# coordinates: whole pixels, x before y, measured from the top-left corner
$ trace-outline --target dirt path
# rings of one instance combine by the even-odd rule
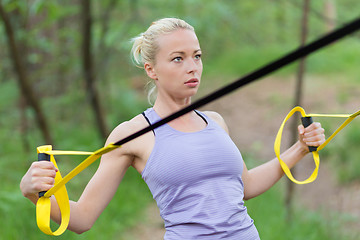
[[[267,161],[274,158],[273,143],[281,122],[291,108],[294,85],[292,79],[274,79],[270,78],[250,85],[206,106],[205,110],[213,110],[221,113],[228,125],[233,139],[241,151],[248,152],[261,161]],[[323,160],[318,178],[314,183],[303,186],[297,184],[295,188],[297,199],[308,208],[321,211],[327,217],[331,217],[333,213],[342,213],[354,219],[360,220],[360,183],[353,183],[346,186],[340,186],[337,182],[327,163]],[[360,94],[360,89],[353,86],[326,84],[325,79],[307,79],[307,82],[313,82],[312,86],[307,86],[304,91],[307,97],[303,102],[303,106],[313,112],[351,113],[359,109],[360,104],[358,98]],[[155,204],[151,204],[141,223],[128,233],[127,239],[148,240],[162,239],[164,233],[163,224]],[[313,169],[312,157],[297,166],[297,175],[299,179],[307,177]],[[347,224],[352,230],[360,227],[356,220]],[[347,93],[346,100],[339,104],[339,94]],[[285,130],[283,138],[285,142],[289,135]]]

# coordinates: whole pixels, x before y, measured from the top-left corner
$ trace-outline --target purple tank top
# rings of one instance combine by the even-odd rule
[[[243,169],[243,159],[238,149],[229,136],[218,124],[200,112],[196,112],[207,121],[207,127],[200,131],[187,133],[178,131],[166,124],[155,129],[155,145],[142,173],[142,177],[147,184],[160,210],[160,214],[164,221],[166,230],[164,239],[168,240],[213,239],[252,240],[260,239],[258,232],[244,205],[243,183],[241,177]],[[161,119],[153,109],[149,108],[143,113],[152,124]]]

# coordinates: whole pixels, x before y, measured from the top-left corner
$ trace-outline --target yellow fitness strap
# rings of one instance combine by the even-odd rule
[[[54,186],[46,192],[38,194],[40,197],[37,202],[36,207],[36,214],[37,224],[40,230],[46,234],[54,236],[58,236],[62,234],[67,228],[69,223],[70,217],[70,206],[69,199],[65,185],[69,181],[78,174],[100,157],[100,156],[117,148],[121,146],[117,145],[109,144],[109,145],[94,152],[66,151],[53,151],[51,145],[47,145],[38,147],[37,149],[39,160],[50,160],[54,164],[57,169],[59,169],[57,165],[55,160],[54,155],[91,155],[70,172],[69,172],[63,179],[61,175],[60,170],[56,173]],[[51,202],[50,197],[54,195],[59,207],[61,214],[61,223],[58,229],[53,232],[50,227],[50,222]],[[49,159],[39,159],[45,156],[49,156]]]
[[[277,157],[284,172],[289,179],[295,183],[300,184],[305,184],[313,182],[317,177],[320,163],[320,159],[318,151],[322,149],[347,125],[355,118],[360,115],[360,110],[352,114],[306,114],[304,109],[298,106],[291,110],[285,118],[281,125],[276,137],[274,145],[274,150]],[[303,117],[334,117],[347,118],[345,122],[322,144],[318,147],[317,147],[316,151],[312,151],[315,164],[315,168],[309,178],[303,181],[299,181],[294,178],[289,168],[286,164],[280,157],[280,150],[282,134],[285,124],[291,117],[295,112],[300,112]]]

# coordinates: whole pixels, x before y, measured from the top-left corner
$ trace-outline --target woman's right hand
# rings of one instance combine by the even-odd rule
[[[48,190],[54,186],[56,173],[58,170],[52,162],[44,161],[37,161],[32,163],[30,167],[26,173],[23,177],[20,183],[20,189],[23,195],[33,201],[37,201],[39,192]]]

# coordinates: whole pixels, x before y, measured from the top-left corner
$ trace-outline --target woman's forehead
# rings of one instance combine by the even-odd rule
[[[193,31],[186,29],[180,29],[167,34],[162,35],[158,38],[159,50],[159,51],[164,52],[170,53],[174,52],[195,51],[200,49],[200,45],[198,39],[196,35]]]

